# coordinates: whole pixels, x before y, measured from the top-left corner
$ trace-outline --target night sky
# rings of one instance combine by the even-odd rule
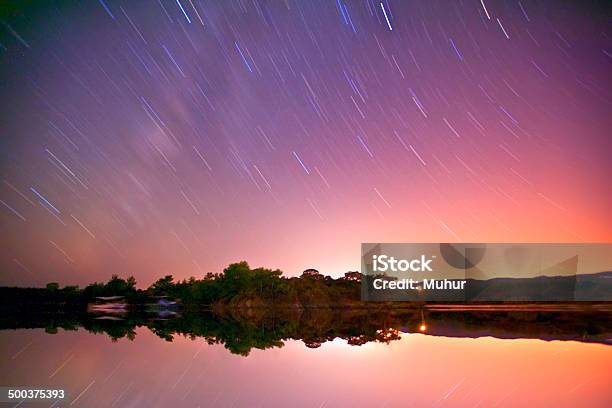
[[[74,285],[109,279],[111,274],[134,275],[143,286],[168,273],[180,278],[219,271],[229,263],[246,259],[251,265],[278,268],[292,276],[311,266],[334,276],[359,268],[361,242],[573,242],[612,241],[612,37],[610,9],[601,3],[509,1],[258,1],[101,1],[44,3],[3,10],[0,26],[0,284],[39,285],[51,281]]]

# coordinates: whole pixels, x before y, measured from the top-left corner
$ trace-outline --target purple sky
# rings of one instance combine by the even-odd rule
[[[358,267],[360,242],[484,241],[511,242],[579,242],[612,240],[611,138],[612,48],[609,7],[590,2],[404,2],[394,1],[282,2],[120,1],[101,0],[4,11],[0,23],[0,181],[0,284],[87,283],[108,278],[112,274],[133,275],[144,285],[167,273],[181,278],[220,270],[230,262],[242,260],[296,274],[311,266],[333,276]]]

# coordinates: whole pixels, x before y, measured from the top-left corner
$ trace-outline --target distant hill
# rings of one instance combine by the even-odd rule
[[[572,276],[542,276],[531,278],[497,278],[483,281],[475,280],[468,280],[466,292],[466,301],[489,301],[502,299],[512,301],[612,301],[612,271]]]
[[[529,278],[496,278],[484,280],[467,278],[464,290],[446,290],[442,289],[418,291],[410,290],[373,290],[371,283],[361,289],[367,292],[368,299],[375,301],[399,301],[458,302],[564,302],[587,301],[612,302],[612,271],[591,274],[564,276],[541,276]],[[368,276],[366,282],[372,280],[373,276]]]

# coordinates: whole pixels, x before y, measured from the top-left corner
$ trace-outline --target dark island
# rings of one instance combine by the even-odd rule
[[[364,305],[360,300],[360,284],[362,275],[358,272],[347,272],[343,277],[336,279],[321,274],[313,269],[306,270],[300,277],[283,277],[281,271],[264,268],[251,269],[246,261],[229,265],[221,274],[209,273],[200,279],[192,278],[176,281],[171,274],[161,278],[145,289],[138,289],[136,279],[131,276],[126,279],[114,275],[105,283],[93,283],[83,288],[76,286],[68,286],[61,288],[58,283],[48,283],[45,288],[30,288],[0,287],[0,307],[5,310],[42,309],[46,310],[68,308],[74,309],[83,308],[99,299],[122,298],[130,310],[137,310],[148,304],[159,302],[160,299],[169,299],[179,302],[182,308],[187,310],[238,308],[284,308],[359,307]]]
[[[458,337],[536,338],[543,340],[571,340],[609,344],[612,337],[612,305],[608,303],[496,303],[460,304],[416,302],[362,302],[360,296],[362,275],[358,272],[347,272],[343,277],[335,279],[310,268],[299,277],[284,278],[281,271],[263,268],[251,269],[246,262],[231,264],[220,274],[209,273],[200,279],[192,278],[176,281],[169,275],[159,279],[146,289],[139,289],[133,276],[125,279],[114,276],[106,283],[94,283],[82,288],[74,286],[61,287],[56,283],[50,283],[44,288],[0,288],[0,330],[31,328],[43,328],[49,333],[55,333],[58,329],[75,330],[81,327],[93,333],[105,333],[114,341],[123,338],[134,339],[137,327],[146,327],[161,338],[170,341],[177,335],[192,338],[203,338],[211,344],[220,343],[233,353],[248,355],[252,348],[263,349],[282,346],[287,339],[302,340],[307,347],[315,348],[338,337],[353,345],[361,345],[372,341],[388,343],[400,338],[402,333],[420,333],[437,336]]]

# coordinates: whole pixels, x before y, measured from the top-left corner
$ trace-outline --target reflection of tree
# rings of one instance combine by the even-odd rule
[[[112,320],[97,319],[83,319],[82,324],[83,328],[93,333],[103,333],[108,335],[114,343],[115,342],[120,339],[125,338],[132,340],[136,337],[135,327],[140,326],[138,319],[133,318]]]
[[[59,329],[72,330],[82,327],[93,333],[104,333],[114,340],[135,338],[137,327],[145,326],[162,339],[172,341],[177,335],[192,339],[202,338],[210,344],[221,344],[233,353],[247,356],[253,348],[261,350],[283,346],[285,339],[302,340],[307,347],[316,348],[339,337],[351,345],[358,346],[371,342],[389,343],[400,338],[400,331],[466,337],[489,335],[504,337],[528,337],[603,341],[611,337],[612,315],[608,313],[522,312],[428,312],[426,316],[412,304],[402,304],[408,309],[400,309],[401,304],[360,302],[361,282],[375,278],[362,276],[359,272],[349,272],[336,280],[313,269],[304,271],[301,277],[283,278],[281,271],[262,268],[251,269],[246,262],[231,264],[220,274],[209,273],[200,279],[192,278],[176,282],[171,274],[159,279],[145,290],[137,289],[134,277],[123,279],[115,275],[105,283],[93,283],[82,289],[72,286],[61,288],[56,282],[49,283],[46,288],[0,288],[0,329],[39,327],[53,334]],[[96,299],[119,296],[129,304],[129,312],[112,318],[86,313],[88,303]],[[181,315],[163,320],[158,317],[173,314],[180,310]],[[147,314],[146,310],[157,310],[159,314]],[[160,298],[171,303],[159,305]],[[170,300],[177,300],[181,307],[174,305]]]
[[[340,337],[353,345],[360,345],[372,341],[383,341],[387,343],[392,339],[381,334],[379,323],[384,316],[378,313],[327,310],[322,310],[280,315],[271,312],[266,312],[258,316],[221,316],[213,313],[186,314],[177,318],[163,321],[155,320],[147,322],[147,326],[159,337],[171,341],[175,335],[182,335],[191,338],[203,337],[209,344],[222,344],[233,353],[247,356],[251,349],[265,349],[283,346],[285,340],[289,339],[302,340],[307,347],[315,348],[326,342]],[[363,339],[358,343],[352,343],[351,340],[357,338]],[[400,338],[396,329],[394,340]]]
[[[211,312],[188,312],[169,319],[159,319],[154,314],[140,313],[131,313],[120,317],[102,317],[86,313],[71,315],[60,313],[56,315],[47,314],[25,315],[20,316],[24,321],[0,320],[0,328],[19,327],[46,327],[47,333],[55,333],[59,327],[69,331],[81,327],[92,333],[104,333],[114,341],[121,339],[133,340],[136,335],[136,328],[144,326],[159,337],[167,341],[173,341],[176,336],[182,336],[193,340],[202,338],[209,344],[221,344],[232,353],[247,356],[253,348],[261,350],[283,347],[285,340],[302,340],[307,347],[316,348],[327,342],[338,338],[346,340],[348,344],[357,346],[370,342],[389,342],[400,338],[398,330],[389,327],[399,327],[402,319],[395,317],[384,311],[319,309],[310,311],[262,311],[258,314],[219,314]],[[410,312],[409,320],[414,320],[414,312]]]
[[[192,339],[203,338],[210,344],[222,344],[234,354],[248,355],[252,348],[263,349],[274,347],[283,347],[280,335],[284,332],[282,327],[276,327],[276,331],[266,323],[254,324],[247,320],[238,320],[208,313],[192,314],[194,313],[167,320],[151,320],[146,323],[150,330],[162,338],[171,342],[176,335],[181,335]]]
[[[105,317],[84,313],[25,313],[13,315],[0,314],[0,329],[31,328],[45,328],[46,332],[52,334],[57,332],[59,328],[66,330],[76,330],[81,327],[92,333],[107,334],[113,342],[122,339],[134,340],[137,327],[146,327],[165,341],[172,341],[178,335],[194,340],[203,339],[209,344],[220,344],[232,353],[247,357],[253,348],[261,350],[283,347],[285,340],[301,340],[307,348],[317,348],[334,339],[342,339],[352,346],[359,346],[372,342],[388,344],[400,338],[402,332],[419,332],[423,322],[427,321],[426,334],[460,337],[494,336],[504,338],[533,338],[607,342],[612,332],[612,316],[607,312],[548,312],[484,311],[460,312],[423,312],[415,309],[335,309],[324,308],[311,310],[267,310],[217,313],[211,312],[187,312],[170,319],[159,319],[156,314],[130,313],[121,317]]]
[[[377,330],[377,334],[376,339],[377,341],[382,342],[388,344],[392,341],[400,339],[400,334],[399,336],[400,331],[397,329],[391,328],[387,328],[385,329],[381,329]]]

